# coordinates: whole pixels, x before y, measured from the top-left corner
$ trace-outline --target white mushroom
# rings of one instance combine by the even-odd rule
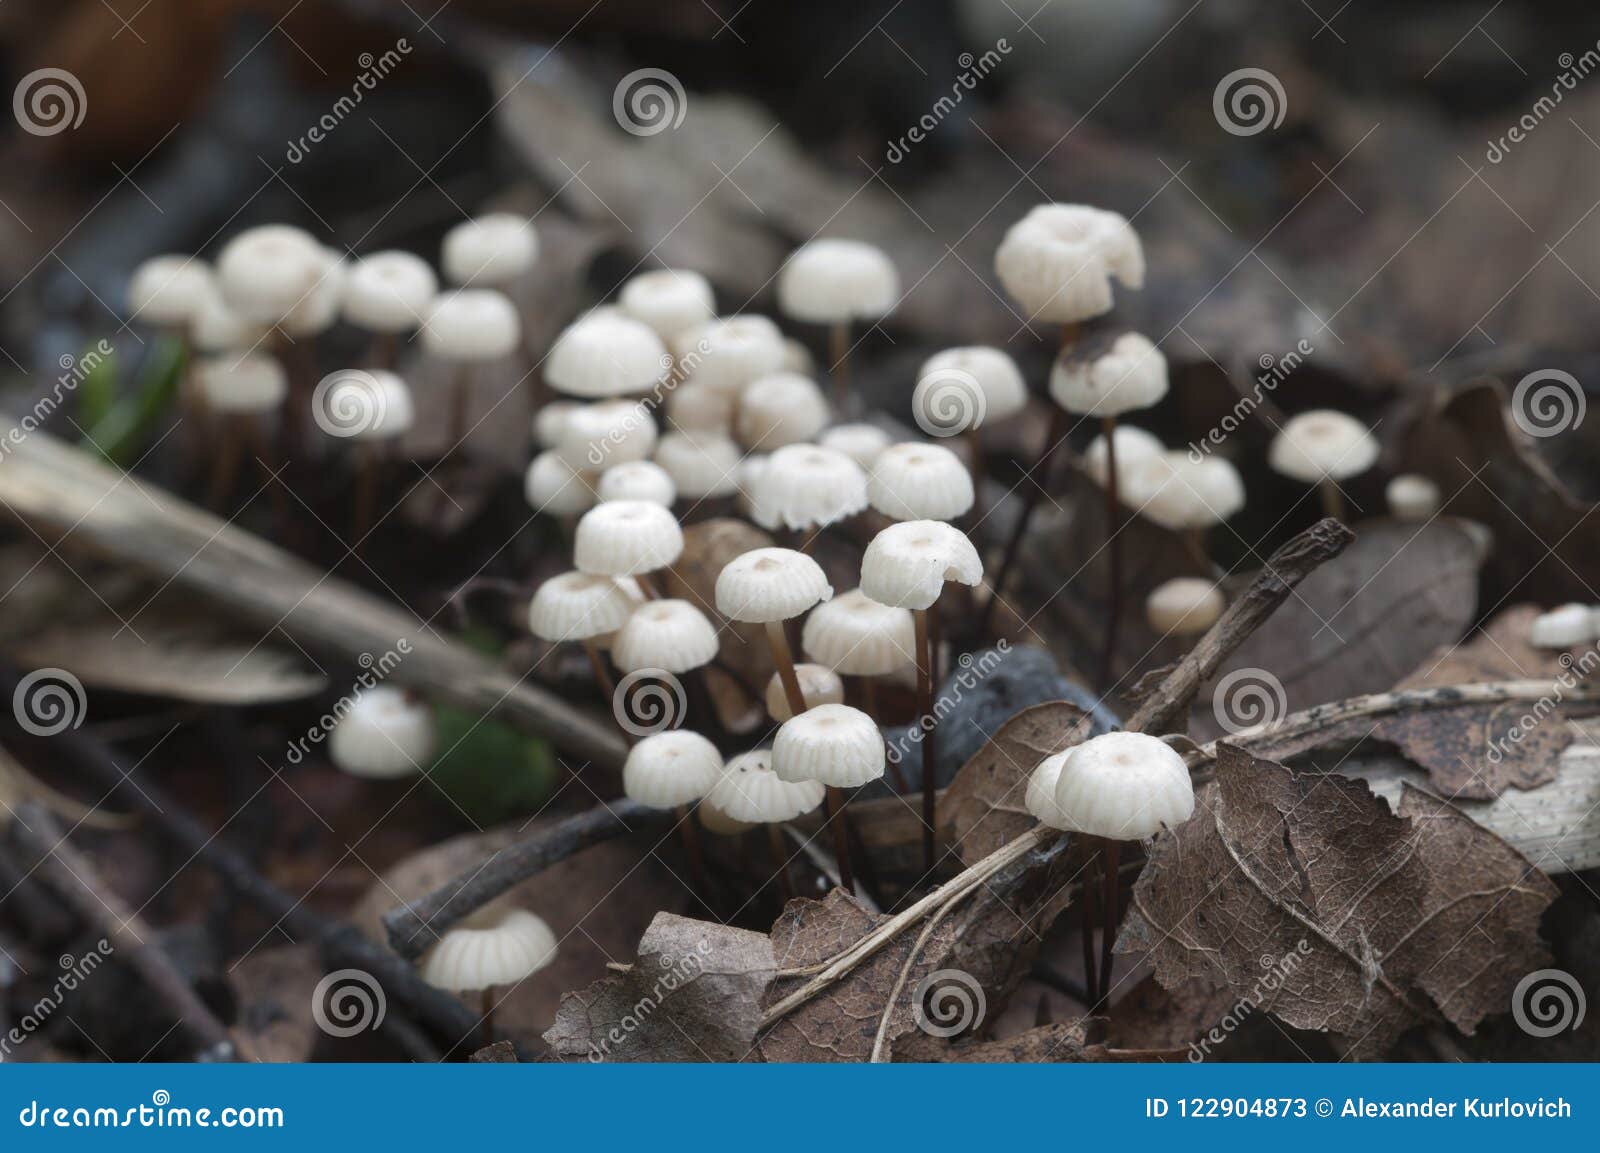
[[[434,716],[426,702],[397,686],[380,684],[357,693],[329,736],[329,756],[340,770],[355,776],[380,779],[409,776],[422,772],[434,755],[437,741]]]
[[[716,628],[700,609],[684,600],[664,599],[653,601],[635,610],[617,633],[611,644],[612,659],[624,673],[657,668],[676,675],[710,664],[719,650]]]
[[[955,454],[942,446],[917,442],[907,442],[891,446],[878,455],[867,483],[867,496],[873,508],[891,519],[904,521],[923,520],[953,521],[970,510],[976,498],[971,473]]]
[[[501,286],[521,276],[536,262],[538,251],[537,235],[531,220],[508,213],[492,213],[457,224],[445,235],[441,255],[441,264],[447,280],[460,285],[475,284],[485,287]]]
[[[706,278],[696,272],[666,269],[637,274],[622,287],[617,303],[625,313],[654,330],[664,341],[715,317],[715,307],[712,289]]]
[[[842,703],[845,695],[843,681],[836,672],[825,666],[809,663],[798,663],[795,668],[803,699],[809,710],[823,704]],[[764,697],[767,712],[772,719],[781,722],[789,720],[794,714],[789,706],[781,674],[775,672],[766,685]]]

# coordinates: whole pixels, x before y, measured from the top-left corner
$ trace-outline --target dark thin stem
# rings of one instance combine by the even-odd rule
[[[1346,509],[1346,504],[1342,493],[1337,484],[1331,479],[1325,478],[1318,485],[1320,500],[1326,517],[1342,521],[1347,520]]]
[[[931,875],[937,854],[935,762],[933,743],[926,728],[933,714],[932,687],[932,652],[927,610],[913,610],[917,671],[917,699],[918,723],[922,730],[922,807],[924,872]]]
[[[375,368],[390,371],[394,370],[398,357],[398,334],[391,332],[375,333],[369,352],[369,359]]]
[[[687,805],[679,805],[675,809],[681,836],[689,863],[690,881],[694,895],[708,911],[713,911],[710,902],[711,891],[697,824],[693,813]]]
[[[1107,840],[1104,847],[1103,862],[1105,905],[1100,960],[1099,987],[1097,1000],[1104,1008],[1108,1003],[1111,989],[1114,960],[1113,949],[1118,924],[1120,879],[1119,868],[1120,842]]]
[[[1098,858],[1099,839],[1085,836],[1082,841],[1085,855],[1081,888],[1079,895],[1080,906],[1081,946],[1084,974],[1084,984],[1089,996],[1088,1008],[1091,1012],[1095,1009],[1098,999],[1098,984],[1094,936],[1097,920],[1095,912],[1095,883],[1094,868]]]
[[[616,686],[607,666],[605,657],[592,637],[584,638],[581,642],[589,661],[591,669],[597,683],[608,699],[615,700]]]
[[[1123,546],[1120,532],[1121,514],[1119,495],[1120,478],[1115,444],[1116,416],[1106,416],[1102,422],[1107,451],[1106,482],[1104,488],[1106,503],[1106,525],[1109,578],[1106,627],[1100,665],[1099,685],[1106,686],[1112,684],[1112,673],[1122,609],[1123,581]]]
[[[233,491],[242,458],[242,430],[240,426],[241,417],[228,413],[222,415],[219,421],[219,441],[213,461],[213,468],[208,492],[207,507],[218,512],[224,511]]]
[[[992,626],[995,609],[1002,598],[1011,572],[1019,557],[1022,543],[1039,500],[1049,487],[1055,453],[1067,430],[1067,413],[1058,406],[1052,405],[1050,421],[1043,450],[1022,486],[1022,505],[1003,550],[999,564],[990,583],[990,593],[984,606],[980,620],[979,636],[987,637]]]
[[[772,655],[785,695],[791,716],[798,716],[806,711],[807,707],[795,668],[785,628],[784,621],[766,622],[765,629]]]
[[[468,365],[460,364],[452,375],[450,406],[449,438],[444,455],[448,455],[460,447],[467,433],[470,392],[470,369]]]
[[[835,402],[838,417],[842,418],[848,415],[852,409],[849,388],[850,327],[848,322],[839,322],[830,327],[830,374],[832,379]]]
[[[781,825],[776,823],[768,823],[766,827],[769,849],[772,855],[773,865],[780,891],[782,904],[786,905],[795,895],[788,867],[788,858]]]
[[[851,865],[850,841],[845,812],[846,797],[842,790],[831,786],[825,788],[824,801],[824,817],[831,831],[840,877],[840,887],[848,894],[855,895],[854,880]]]
[[[480,995],[481,1001],[482,1027],[485,1046],[492,1045],[495,1041],[493,1020],[495,1009],[494,993],[492,988],[485,988]]]
[[[378,454],[372,444],[357,445],[357,472],[352,515],[351,546],[355,554],[359,557],[364,539],[375,520],[379,481],[379,469]]]

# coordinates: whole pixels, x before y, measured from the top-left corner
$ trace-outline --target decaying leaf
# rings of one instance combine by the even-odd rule
[[[302,944],[257,949],[242,959],[232,969],[228,977],[238,1002],[237,1020],[232,1029],[238,1049],[255,1060],[278,1063],[309,1062],[321,1035],[312,1016],[313,993],[326,971],[314,945]]]
[[[1219,750],[1216,782],[1204,790],[1194,816],[1171,835],[1156,839],[1119,939],[1119,951],[1147,953],[1161,982],[1168,987],[1196,976],[1216,981],[1292,1026],[1339,1034],[1359,1056],[1383,1053],[1412,1024],[1443,1019],[1470,1033],[1487,1014],[1506,1010],[1514,981],[1545,961],[1538,920],[1556,893],[1554,885],[1509,846],[1447,805],[1408,788],[1396,815],[1362,783],[1334,774],[1298,773],[1225,744]]]
[[[1104,1046],[1088,1044],[1086,1023],[1080,1020],[1045,1025],[1002,1040],[949,1047],[944,1059],[967,1063],[1078,1063],[1116,1060]]]

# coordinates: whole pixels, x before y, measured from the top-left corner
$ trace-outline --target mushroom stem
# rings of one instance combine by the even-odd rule
[[[1318,489],[1325,516],[1344,522],[1347,518],[1346,502],[1337,484],[1330,478],[1324,478],[1319,482]]]
[[[480,994],[480,1003],[485,1046],[494,1044],[494,1035],[493,1020],[495,1008],[495,1003],[492,988],[484,988]]]
[[[785,905],[795,896],[788,868],[788,857],[782,834],[781,825],[769,822],[766,826],[769,849],[772,856],[783,904]]]
[[[460,446],[466,435],[469,401],[470,370],[466,364],[459,364],[452,376],[450,407],[449,442],[443,455],[447,456]]]
[[[766,623],[765,630],[774,661],[791,715],[798,716],[806,711],[807,707],[797,675],[783,621],[772,621]]]
[[[965,430],[965,439],[968,449],[968,465],[973,485],[974,494],[974,503],[970,515],[972,525],[976,528],[984,520],[983,496],[982,489],[985,466],[985,459],[980,428],[976,424]]]
[[[709,911],[714,912],[710,904],[710,890],[701,842],[693,813],[687,805],[676,806],[678,824],[689,864],[691,888],[693,894]]]
[[[1094,936],[1096,921],[1094,909],[1095,890],[1093,872],[1099,845],[1098,838],[1085,836],[1083,840],[1084,851],[1083,876],[1079,897],[1080,905],[1081,946],[1084,971],[1084,985],[1089,998],[1088,1010],[1092,1011],[1098,999],[1098,984]]]
[[[922,728],[922,806],[924,870],[929,874],[933,871],[937,849],[936,812],[936,760],[931,728],[933,710],[932,669],[934,659],[928,610],[913,610],[917,671],[917,704],[919,724]]]
[[[208,494],[208,506],[215,511],[222,511],[232,493],[242,458],[242,432],[240,423],[243,418],[235,414],[224,414],[219,421],[219,437]]]
[[[850,327],[848,322],[840,321],[830,327],[830,375],[832,380],[835,404],[839,416],[843,417],[850,411],[849,376]]]
[[[375,446],[369,443],[357,445],[357,469],[352,518],[351,547],[354,554],[359,557],[364,539],[375,522],[379,476],[379,463]]]
[[[634,578],[646,599],[651,600],[663,599],[663,592],[656,582],[656,578],[653,572],[635,574]]]
[[[847,798],[841,789],[828,785],[824,795],[824,812],[825,820],[831,830],[835,854],[839,869],[840,887],[853,898],[855,890],[845,809]]]
[[[1184,543],[1189,553],[1201,568],[1203,575],[1210,576],[1214,575],[1216,571],[1206,550],[1205,541],[1206,530],[1202,528],[1192,528],[1183,534]]]
[[[1115,441],[1116,416],[1106,416],[1101,421],[1107,449],[1105,495],[1109,582],[1106,626],[1101,657],[1099,682],[1102,686],[1110,684],[1122,607],[1123,569],[1123,553],[1120,529],[1119,473]]]
[[[605,658],[592,638],[584,638],[581,642],[587,656],[597,684],[609,699],[615,697],[615,684],[606,665]]]
[[[369,360],[375,368],[393,372],[398,358],[398,341],[397,334],[392,332],[375,333],[368,355]]]
[[[1119,869],[1120,841],[1108,840],[1104,844],[1103,863],[1105,904],[1100,957],[1099,987],[1096,1001],[1104,1007],[1109,999],[1114,962],[1113,949],[1118,921],[1120,880]]]

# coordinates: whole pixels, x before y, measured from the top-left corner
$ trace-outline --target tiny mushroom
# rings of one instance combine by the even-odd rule
[[[1119,471],[1119,488],[1126,490],[1128,472],[1137,462],[1161,455],[1166,451],[1160,439],[1152,434],[1135,426],[1119,424],[1111,437]],[[1109,457],[1112,451],[1107,438],[1103,433],[1096,436],[1085,449],[1081,460],[1084,470],[1095,483],[1103,486],[1107,483]]]
[[[1204,633],[1219,619],[1226,604],[1221,589],[1209,580],[1181,577],[1166,581],[1151,591],[1146,602],[1146,615],[1151,628],[1162,635],[1194,636]]]
[[[690,501],[729,496],[739,490],[740,449],[730,438],[718,432],[669,432],[661,437],[656,448],[655,461],[672,479],[679,497]]]
[[[670,358],[659,336],[645,324],[617,312],[592,312],[572,322],[558,335],[543,366],[545,382],[561,394],[586,399],[596,399],[644,394],[665,378],[670,368]]]
[[[684,600],[659,599],[642,606],[632,613],[612,640],[611,651],[616,665],[625,672],[660,670],[675,674],[685,673],[709,664],[718,654],[717,629],[701,610]]]
[[[751,382],[782,369],[785,353],[784,338],[775,324],[768,318],[750,313],[724,318],[716,318],[694,327],[673,338],[672,347],[680,370],[690,383],[702,385],[735,397]]]
[[[413,254],[401,251],[386,251],[372,254],[356,261],[348,276],[343,307],[345,316],[350,322],[376,334],[373,362],[380,368],[392,368],[396,360],[398,335],[418,328],[427,316],[438,293],[437,278],[427,263]]]
[[[222,420],[213,466],[209,497],[210,507],[221,508],[231,495],[246,443],[265,464],[271,457],[264,421],[282,408],[289,391],[286,373],[274,357],[256,353],[227,354],[204,359],[196,368],[196,379],[206,407]]]
[[[791,254],[779,275],[777,289],[780,308],[784,314],[802,322],[826,325],[830,328],[830,356],[837,404],[844,412],[847,400],[850,325],[857,320],[877,320],[893,310],[901,293],[898,273],[887,255],[876,246],[860,241],[841,239],[820,239],[809,242]]]
[[[1596,640],[1600,635],[1600,611],[1578,603],[1569,603],[1536,616],[1529,628],[1528,641],[1532,646],[1545,649],[1564,649]]]
[[[1438,514],[1441,504],[1441,492],[1437,484],[1428,478],[1418,474],[1402,474],[1391,479],[1386,487],[1386,498],[1391,514],[1398,519],[1406,521],[1425,521]]]
[[[521,333],[520,318],[509,299],[494,289],[459,289],[437,297],[431,308],[421,336],[423,346],[428,352],[456,366],[451,388],[450,446],[458,445],[466,434],[470,379],[468,375],[473,365],[502,358],[516,349]]]
[[[975,499],[975,490],[971,474],[954,453],[942,446],[918,442],[904,442],[885,449],[875,460],[867,484],[867,497],[874,509],[892,519],[902,521],[925,520],[952,521],[970,511]]]
[[[574,469],[554,451],[545,451],[535,456],[527,470],[525,478],[525,495],[528,503],[535,512],[558,518],[575,517],[594,507],[598,500],[593,480],[587,475]]]
[[[597,493],[599,501],[640,500],[670,508],[677,500],[677,490],[671,475],[658,464],[643,460],[621,463],[608,468],[602,474],[598,484]]]
[[[728,760],[722,776],[702,803],[724,820],[750,826],[765,825],[776,874],[786,899],[793,892],[780,825],[817,808],[825,799],[825,786],[817,781],[784,781],[773,771],[771,750],[761,749],[734,756]]]
[[[724,762],[715,745],[702,735],[688,730],[678,729],[647,735],[632,748],[624,764],[623,777],[624,793],[629,799],[650,808],[676,810],[678,825],[691,864],[696,895],[705,899],[706,883],[701,846],[688,807],[706,797],[723,777]]]
[[[381,683],[356,694],[343,717],[336,722],[329,737],[329,756],[338,769],[355,776],[377,779],[404,777],[421,773],[435,752],[437,742],[434,715],[426,702],[408,689]]]
[[[868,478],[857,464],[842,453],[807,443],[782,447],[766,458],[765,464],[749,490],[753,507],[752,517],[758,525],[769,530],[781,528],[796,532],[820,529],[861,512],[868,504]]]
[[[1323,409],[1299,414],[1286,422],[1269,447],[1268,463],[1273,470],[1292,479],[1318,486],[1326,516],[1344,517],[1344,501],[1338,482],[1365,472],[1377,462],[1379,443],[1363,423],[1337,410]]]
[[[501,286],[521,276],[535,263],[538,253],[537,235],[530,219],[509,213],[492,213],[462,222],[451,229],[444,238],[441,254],[441,265],[447,280],[458,285],[476,284],[487,287]]]
[[[825,786],[825,802],[841,874],[841,886],[850,892],[850,843],[845,812],[846,798],[842,790],[860,787],[884,776],[886,761],[885,742],[876,721],[866,713],[840,703],[824,703],[800,713],[781,723],[772,748],[772,769],[781,780],[792,782],[814,781]]]
[[[277,325],[311,293],[325,273],[325,252],[308,233],[287,225],[265,225],[248,229],[234,236],[220,252],[216,266],[217,281],[230,308],[243,319],[253,323]]]
[[[657,504],[639,501],[616,501],[600,504],[586,512],[578,523],[574,543],[574,560],[578,571],[614,576],[644,576],[672,564],[682,552],[684,541],[681,528],[670,511]]]
[[[550,964],[557,955],[558,941],[544,920],[525,910],[486,906],[447,931],[419,960],[420,979],[435,987],[457,993],[480,992],[485,1041],[493,1041],[494,988],[516,985]]]
[[[181,335],[189,329],[208,300],[217,295],[215,280],[209,266],[197,257],[178,255],[163,255],[144,261],[135,270],[128,287],[128,304],[134,318],[156,327]]]
[[[628,280],[618,296],[618,306],[630,317],[647,325],[665,340],[712,319],[716,313],[711,285],[704,276],[692,271],[665,269],[641,273]]]
[[[768,451],[813,440],[828,424],[831,418],[828,402],[813,380],[795,373],[779,372],[761,377],[746,386],[739,395],[735,429],[740,440],[749,447]]]
[[[894,442],[887,431],[875,425],[866,423],[850,423],[835,426],[821,433],[817,439],[819,446],[842,452],[853,459],[863,470],[870,471],[878,456]]]
[[[567,572],[544,581],[535,592],[528,609],[528,626],[533,635],[554,645],[578,640],[584,647],[598,686],[609,696],[616,691],[600,649],[601,641],[620,630],[639,607],[643,597],[632,582],[601,575]]]
[[[657,447],[657,426],[649,406],[638,400],[612,399],[581,406],[568,413],[556,436],[555,451],[573,468],[585,471],[607,469],[617,464],[648,459]]]
[[[386,448],[408,432],[413,426],[415,415],[411,391],[403,379],[390,371],[344,371],[328,376],[313,394],[314,412],[318,425],[331,435],[351,438],[356,444],[357,473],[352,515],[352,538],[356,552],[374,521],[377,498]]]
[[[835,671],[825,666],[811,663],[798,663],[796,667],[796,674],[807,710],[822,704],[842,703],[844,699],[844,686],[842,680]],[[794,714],[790,708],[781,675],[775,672],[769,680],[764,694],[766,708],[770,717],[780,723],[789,720]]]

